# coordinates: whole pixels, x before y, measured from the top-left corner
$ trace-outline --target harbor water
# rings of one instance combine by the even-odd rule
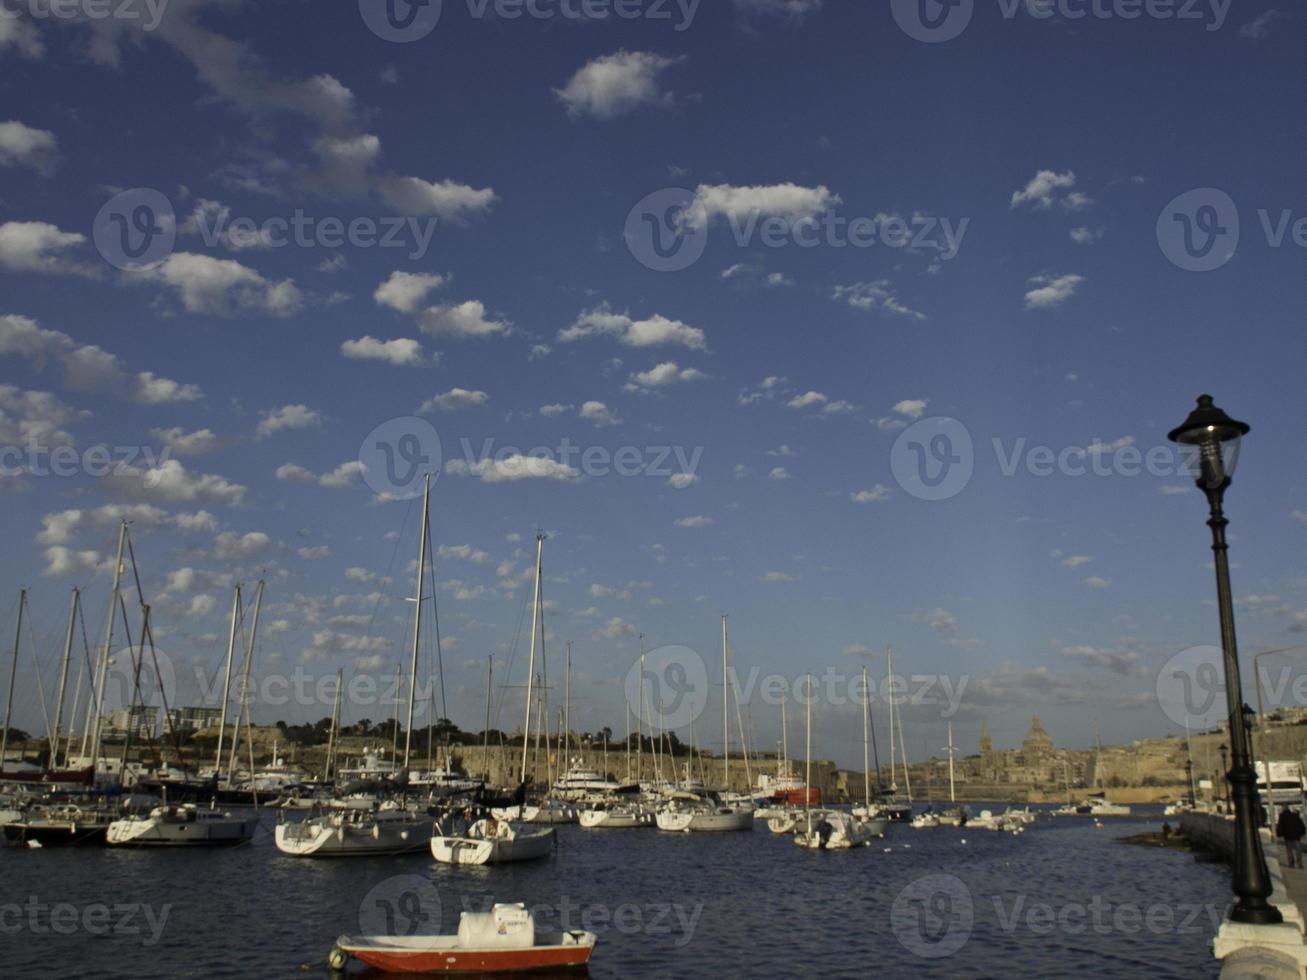
[[[758,824],[754,832],[714,835],[559,828],[555,857],[527,864],[470,869],[436,865],[427,851],[400,858],[318,861],[282,857],[271,843],[272,814],[263,814],[264,827],[252,844],[224,851],[6,848],[0,854],[0,924],[6,977],[255,978],[326,976],[325,956],[339,934],[454,932],[461,910],[483,911],[491,901],[528,903],[542,926],[594,930],[600,937],[589,971],[594,977],[789,977],[794,975],[925,977],[1216,977],[1210,944],[1230,894],[1228,868],[1204,864],[1182,851],[1124,845],[1117,838],[1159,829],[1161,816],[1095,821],[1043,815],[1020,836],[972,828],[915,829],[897,824],[871,848],[845,852],[806,851]]]

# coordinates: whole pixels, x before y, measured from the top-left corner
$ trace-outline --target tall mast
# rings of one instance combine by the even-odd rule
[[[80,600],[80,590],[73,588],[71,606],[58,688],[57,703],[53,731],[53,739],[49,750],[48,768],[52,770],[56,769],[59,744],[61,740],[61,732],[67,683],[71,659],[74,628]],[[3,768],[3,755],[0,753],[0,768]]]
[[[904,739],[904,728],[900,714],[898,729],[900,755],[902,760],[904,779],[905,777],[905,789],[909,802],[912,798],[911,779],[909,766]]]
[[[221,769],[230,695],[230,690],[241,597],[241,587],[238,583],[234,589],[225,671],[225,675],[221,708],[219,732],[215,762],[215,773],[220,773]]]
[[[864,776],[864,802],[870,814],[871,801],[870,792],[869,723],[869,711],[870,699],[868,687],[867,669],[864,665],[863,672],[863,685],[862,690],[864,703],[863,720]]]
[[[410,761],[414,708],[422,613],[425,569],[428,545],[429,523],[429,503],[431,478],[429,472],[425,477],[416,592],[414,624],[411,657],[410,686],[404,757],[404,771],[408,770]]]
[[[644,636],[641,632],[639,639],[640,650],[639,659],[639,678],[638,685],[639,695],[637,709],[637,784],[643,778],[643,719],[645,663]]]
[[[98,677],[91,694],[91,702],[89,710],[94,712],[91,740],[91,766],[94,773],[100,753],[103,703],[108,668],[112,650],[115,621],[123,571],[123,558],[127,535],[128,522],[124,519],[120,524],[120,532],[116,555],[104,649],[98,667]]]
[[[487,778],[489,774],[489,750],[492,703],[493,681],[493,654],[488,659],[486,698],[486,709],[485,726],[483,734],[483,763],[486,768]]]
[[[812,795],[811,790],[811,722],[812,696],[812,674],[807,674],[806,734],[805,790],[805,811],[808,816],[805,830],[810,834],[812,830],[810,816]]]
[[[334,759],[337,735],[340,718],[343,684],[343,669],[338,669],[336,691],[333,708],[331,725],[325,765],[324,770],[323,782],[327,783],[331,780],[334,768]]]
[[[948,744],[949,766],[950,802],[956,803],[954,768],[954,750],[951,721],[948,725]]]
[[[890,791],[894,794],[898,793],[896,762],[895,728],[896,706],[896,700],[894,684],[892,647],[887,646],[887,696],[889,700],[889,732],[891,753],[890,768],[891,779],[890,784]]]
[[[571,667],[572,643],[570,640],[567,645],[565,684],[564,733],[564,756],[570,753],[571,731],[570,714],[571,702],[570,698],[571,686]],[[564,761],[568,761],[565,757]]]
[[[727,617],[724,613],[721,618],[722,626],[723,689],[723,734],[724,756],[724,780],[726,792],[730,791],[729,715],[728,633]]]
[[[26,604],[27,592],[25,588],[20,591],[14,646],[3,733],[0,737],[0,772],[2,772],[6,758],[10,727],[12,720],[13,703],[18,665],[24,611]]]
[[[531,645],[528,664],[528,683],[526,697],[526,707],[523,736],[523,749],[520,782],[525,785],[528,758],[530,725],[532,708],[533,686],[535,675],[535,662],[537,630],[540,622],[540,608],[543,544],[545,537],[543,533],[537,533],[537,555],[535,581],[533,599],[533,616],[531,632]]]
[[[626,727],[627,731],[626,742],[626,780],[629,784],[631,778],[631,711],[628,697],[626,707]]]
[[[265,583],[262,579],[257,582],[255,604],[249,642],[245,655],[242,670],[241,694],[242,710],[238,712],[233,734],[233,739],[228,768],[228,782],[232,780],[235,770],[241,715],[245,714],[247,733],[250,743],[251,760],[253,760],[252,709],[250,705],[250,682],[253,654],[256,643],[258,626],[265,587]],[[251,777],[253,774],[253,762],[251,762]]]
[[[783,698],[781,704],[781,720],[782,734],[780,767],[778,772],[778,776],[785,777],[789,776],[788,767],[788,738],[787,731],[786,710],[787,698]]]

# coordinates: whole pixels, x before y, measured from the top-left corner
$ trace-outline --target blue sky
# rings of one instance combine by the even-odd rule
[[[170,2],[153,25],[144,6],[60,20],[10,0],[0,21],[0,442],[22,451],[0,479],[9,541],[0,594],[29,586],[47,691],[71,586],[87,589],[89,631],[101,633],[117,516],[127,507],[160,645],[177,667],[180,701],[194,700],[193,669],[220,663],[232,582],[269,579],[256,674],[388,674],[406,657],[416,514],[359,449],[378,425],[419,416],[439,434],[443,455],[431,511],[447,692],[454,721],[480,728],[486,656],[505,668],[529,586],[533,532],[545,528],[550,669],[574,640],[576,727],[624,729],[623,681],[643,631],[651,648],[680,643],[700,651],[716,677],[723,610],[739,669],[799,679],[807,670],[882,673],[888,643],[900,670],[965,684],[953,727],[968,751],[987,717],[998,745],[1015,744],[1037,712],[1060,745],[1158,735],[1178,727],[1156,704],[1157,672],[1173,653],[1217,638],[1203,499],[1174,471],[1131,475],[1130,454],[1158,448],[1203,390],[1254,426],[1230,500],[1242,644],[1247,652],[1299,643],[1307,623],[1307,506],[1300,432],[1306,254],[1283,221],[1306,217],[1298,10],[1255,1],[1186,7],[1193,17],[1120,17],[1130,4],[976,2],[962,34],[926,44],[900,25],[913,5],[724,0],[670,17],[579,21],[565,16],[506,18],[447,0],[437,27],[412,43],[389,43],[369,29],[377,4]],[[943,500],[922,500],[900,481],[915,425],[954,418],[973,440],[972,477]],[[21,472],[56,447],[133,447],[153,454],[108,477]],[[402,248],[356,241],[277,245],[276,229],[299,213],[329,240],[331,219],[401,228]],[[113,213],[130,221],[143,201],[176,242],[133,267],[113,247]],[[1171,238],[1175,208],[1225,230],[1212,271],[1187,272]],[[1010,475],[1001,460],[1026,447],[1087,450],[1113,475],[1033,474],[1023,454]],[[861,757],[857,708],[819,707],[817,752],[851,763]],[[563,445],[633,451],[640,475],[616,476],[559,456]],[[649,268],[648,223],[703,255],[677,272]],[[906,705],[910,753],[944,744],[944,709]],[[41,727],[34,672],[25,653],[17,721]],[[822,231],[809,249],[793,238],[856,220],[877,243],[862,248]],[[257,720],[317,720],[329,703],[256,708]],[[495,450],[549,448],[548,463],[481,459],[485,439]],[[752,704],[759,744],[774,742],[779,708]],[[517,724],[521,692],[501,691],[501,725]],[[389,709],[352,703],[345,717],[382,717]],[[221,235],[238,218],[265,235]],[[721,724],[710,706],[701,739]]]

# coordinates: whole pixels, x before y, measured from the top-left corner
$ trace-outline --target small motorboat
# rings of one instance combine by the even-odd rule
[[[258,825],[258,818],[252,815],[244,816],[199,807],[193,804],[159,806],[144,816],[130,816],[110,823],[107,832],[107,843],[112,846],[164,847],[171,846],[217,846],[242,844],[250,841]]]
[[[581,827],[591,829],[605,828],[610,829],[634,829],[654,826],[654,814],[640,805],[600,803],[580,812],[579,821]]]
[[[826,810],[809,830],[795,835],[794,842],[801,847],[812,849],[841,850],[869,846],[874,838],[883,837],[888,823],[888,818],[859,819],[842,811]]]
[[[490,913],[462,913],[457,935],[418,937],[340,937],[328,956],[328,966],[334,971],[345,971],[351,958],[382,972],[409,974],[489,974],[578,969],[587,965],[597,940],[596,934],[584,931],[552,932],[536,931],[533,914],[522,904],[496,904]]]

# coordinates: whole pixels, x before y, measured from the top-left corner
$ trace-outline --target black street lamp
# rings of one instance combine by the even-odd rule
[[[1218,751],[1222,760],[1222,771],[1223,777],[1220,782],[1221,786],[1220,798],[1228,813],[1229,801],[1230,803],[1228,778],[1229,766],[1229,751],[1228,746],[1223,743],[1219,746]]]
[[[1204,394],[1183,424],[1168,435],[1171,440],[1181,445],[1195,447],[1198,453],[1195,470],[1196,484],[1207,496],[1216,574],[1232,756],[1227,775],[1235,813],[1235,843],[1233,857],[1232,888],[1237,900],[1230,916],[1233,921],[1251,924],[1277,924],[1283,921],[1281,913],[1268,900],[1273,890],[1258,830],[1256,776],[1252,767],[1243,703],[1230,579],[1223,498],[1237,464],[1241,439],[1251,430],[1247,424],[1233,420],[1215,405],[1211,396]]]

